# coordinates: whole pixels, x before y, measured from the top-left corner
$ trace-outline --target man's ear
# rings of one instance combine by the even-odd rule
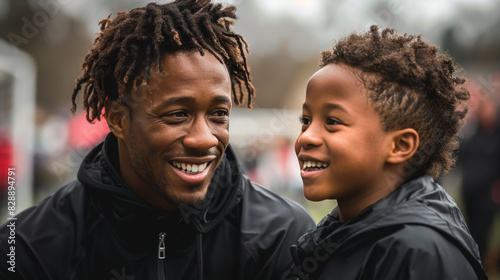
[[[419,145],[419,136],[417,132],[412,128],[403,129],[391,132],[392,134],[392,146],[389,154],[387,160],[387,162],[394,164],[402,163],[406,161],[412,157],[416,152]]]
[[[126,131],[127,131],[129,124],[129,115],[128,108],[123,104],[117,101],[108,100],[105,105],[105,117],[109,128],[114,135],[118,138],[124,140]]]

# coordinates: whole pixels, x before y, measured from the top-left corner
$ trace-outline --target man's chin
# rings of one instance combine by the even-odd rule
[[[206,196],[206,192],[205,192],[201,195],[193,196],[189,196],[185,197],[180,200],[180,204],[185,204],[191,206],[199,206],[204,203]]]
[[[206,199],[210,200],[207,196],[208,192],[208,186],[197,186],[190,188],[190,192],[184,193],[166,194],[166,198],[172,202],[179,207],[181,205],[199,208],[204,208]]]

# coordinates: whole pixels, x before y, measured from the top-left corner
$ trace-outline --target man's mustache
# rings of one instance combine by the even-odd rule
[[[219,157],[221,156],[222,152],[219,147],[215,148],[215,147],[211,149],[206,151],[201,151],[193,149],[186,149],[185,147],[183,151],[176,151],[173,153],[169,153],[164,155],[164,157],[170,158],[174,158],[181,157],[179,158],[186,157],[210,157],[214,156],[218,158]]]

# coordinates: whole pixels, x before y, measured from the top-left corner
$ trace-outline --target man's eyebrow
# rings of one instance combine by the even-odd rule
[[[226,96],[216,96],[212,101],[212,102],[217,103],[231,103],[232,101],[231,99]]]
[[[175,97],[167,98],[166,100],[162,101],[159,107],[166,107],[175,104],[180,104],[195,103],[196,101],[195,97],[189,96],[182,96],[180,97]],[[213,104],[214,103],[232,103],[231,99],[225,96],[217,96],[212,99]]]
[[[174,97],[168,98],[161,102],[159,106],[157,107],[166,107],[175,104],[183,104],[190,103],[195,101],[195,98],[193,97],[187,96],[184,96],[180,97]]]

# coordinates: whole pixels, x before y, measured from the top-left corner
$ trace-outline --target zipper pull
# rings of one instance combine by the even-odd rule
[[[164,239],[166,234],[163,232],[162,231],[159,235],[159,241],[158,254],[158,258],[161,259],[165,259],[165,246]]]

